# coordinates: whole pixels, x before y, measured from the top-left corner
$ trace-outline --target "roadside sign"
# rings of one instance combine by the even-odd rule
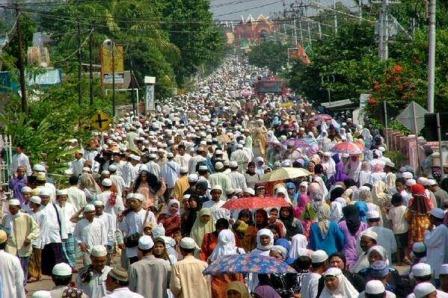
[[[110,124],[111,124],[111,117],[107,114],[101,111],[98,111],[91,119],[91,127],[96,129],[100,131],[104,131],[108,129]]]
[[[429,112],[418,104],[413,101],[399,114],[396,118],[399,122],[414,133],[417,134],[424,128],[425,124],[425,115]]]

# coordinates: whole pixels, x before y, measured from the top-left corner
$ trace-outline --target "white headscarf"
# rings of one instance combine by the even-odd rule
[[[293,259],[297,259],[299,257],[304,255],[308,255],[308,248],[307,250],[308,242],[307,237],[301,234],[295,234],[291,239],[291,247],[289,253],[289,258]]]
[[[218,237],[218,241],[217,245],[213,251],[209,258],[209,260],[213,262],[217,259],[222,256],[236,254],[241,252],[236,245],[235,236],[233,232],[232,231],[228,229],[224,229],[219,233]],[[242,253],[244,253],[243,249]]]
[[[325,286],[319,298],[337,298],[354,297],[358,297],[359,293],[348,280],[339,268],[330,267],[323,275],[324,277],[329,276],[333,276],[337,278],[339,282],[337,289],[333,291],[331,291]]]
[[[262,229],[257,232],[256,240],[257,242],[257,249],[260,250],[265,251],[269,251],[272,247],[274,244],[274,236],[271,230],[269,229]],[[270,238],[270,242],[268,245],[264,246],[261,244],[260,239],[261,236],[269,236]]]

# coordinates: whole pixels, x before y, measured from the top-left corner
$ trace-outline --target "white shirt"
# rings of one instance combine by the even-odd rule
[[[75,227],[75,223],[69,220],[76,214],[76,211],[75,206],[68,202],[66,202],[64,207],[62,207],[59,205],[61,211],[66,222],[67,232],[69,234],[73,234]]]
[[[96,273],[98,272],[93,271],[93,275],[88,283],[83,283],[81,280],[81,276],[84,271],[85,273],[86,267],[81,269],[78,275],[76,283],[79,289],[83,291],[88,297],[93,298],[101,298],[105,296],[107,292],[105,284],[106,279],[108,274],[111,269],[112,268],[106,265],[101,273]]]
[[[236,171],[233,171],[228,174],[228,175],[231,181],[232,188],[235,189],[239,189],[243,190],[248,187],[247,186],[246,180],[244,175]]]
[[[30,216],[35,220],[39,227],[39,236],[31,242],[34,247],[41,248],[43,247],[42,242],[42,236],[44,232],[44,227],[45,215],[42,210],[40,210],[36,212],[35,213],[31,211]]]
[[[70,167],[68,168],[72,171],[73,175],[78,177],[82,172],[84,165],[85,161],[87,161],[83,158],[79,158],[81,159],[76,159],[70,162]]]
[[[103,222],[103,221],[95,217],[91,223],[87,219],[83,218],[76,225],[74,232],[74,237],[78,244],[82,243],[87,244],[90,251],[93,246],[98,245],[107,245],[107,232],[106,227]]]
[[[122,288],[118,288],[116,289],[111,293],[103,297],[106,298],[122,298],[126,297],[133,298],[144,298],[143,296],[137,293],[130,291],[128,287],[124,287]]]
[[[408,232],[408,223],[406,219],[405,218],[405,214],[407,209],[405,205],[401,205],[396,207],[394,206],[390,208],[388,213],[387,215],[387,219],[391,220],[392,224],[392,229],[395,235],[396,234],[402,234]]]
[[[103,222],[103,226],[104,225],[107,232],[107,244],[112,246],[115,243],[117,228],[116,218],[114,217],[110,214],[103,212],[103,214],[99,216],[97,216],[98,219]]]
[[[302,281],[301,297],[304,298],[315,298],[317,297],[318,289],[318,283],[321,276],[320,274],[313,272],[309,272],[304,275]]]
[[[67,239],[67,230],[65,225],[66,221],[63,214],[58,206],[49,202],[46,206],[41,206],[44,217],[43,228],[41,232],[42,238],[42,245],[44,246],[50,243],[61,243],[63,239]],[[59,214],[60,226],[58,220],[58,214]]]
[[[87,205],[86,197],[85,193],[76,186],[72,186],[67,189],[68,197],[68,198],[70,202],[74,207],[76,211],[78,211],[86,205]]]
[[[120,229],[123,233],[123,236],[126,237],[135,233],[143,234],[143,229],[145,222],[149,222],[155,225],[158,224],[154,214],[150,211],[142,209],[137,212],[132,212],[132,211],[128,213],[120,224]],[[126,248],[126,256],[129,258],[137,256],[137,247],[130,248]]]
[[[160,177],[160,166],[154,161],[149,161],[146,165],[148,169],[149,172],[153,174],[157,177]]]
[[[125,209],[124,206],[123,202],[122,197],[117,194],[116,199],[115,205],[112,206],[109,202],[110,196],[112,192],[108,190],[97,195],[97,200],[99,200],[103,201],[105,208],[104,207],[104,212],[108,213],[114,216],[115,217],[119,214]]]
[[[192,156],[187,153],[183,154],[185,155],[179,155],[179,154],[175,156],[175,160],[181,167],[185,167],[188,168],[189,166],[189,162]]]
[[[167,188],[174,188],[175,184],[177,181],[179,177],[180,171],[180,165],[174,161],[171,160],[164,164],[161,168],[160,173],[160,177],[164,179],[166,183]]]
[[[117,192],[118,196],[122,197],[122,195],[123,191],[126,186],[126,184],[123,178],[120,176],[116,174],[112,174],[111,176],[110,174],[110,178],[115,186],[117,187]]]
[[[4,250],[0,250],[0,297],[26,298],[25,290],[23,286],[24,274],[19,260],[17,257],[5,252]]]
[[[230,211],[227,209],[221,207],[225,204],[225,201],[219,200],[218,202],[212,201],[214,200],[210,200],[203,203],[203,208],[209,208],[212,214],[212,216],[215,222],[219,219],[221,218],[230,219]]]

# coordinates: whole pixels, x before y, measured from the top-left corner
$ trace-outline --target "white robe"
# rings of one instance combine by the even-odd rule
[[[317,273],[313,272],[310,272],[303,275],[302,284],[301,297],[304,298],[315,298],[317,297],[319,280],[321,277],[321,275]]]
[[[93,298],[101,298],[105,296],[107,292],[105,283],[109,272],[112,268],[106,265],[101,273],[93,272],[93,275],[88,283],[84,283],[81,281],[81,277],[87,268],[85,267],[81,269],[77,277],[77,281],[76,283],[79,289],[83,291],[88,297]]]
[[[154,227],[157,223],[155,216],[151,211],[147,211],[143,209],[139,210],[141,211],[135,212],[129,212],[122,221],[120,225],[120,230],[122,231],[124,238],[132,234],[137,233],[143,234],[143,229],[145,222],[145,218],[147,222],[153,223]],[[126,256],[129,258],[137,256],[138,250],[136,246],[131,248],[126,248]]]
[[[81,219],[76,225],[74,232],[74,236],[77,243],[79,244],[83,243],[87,245],[89,254],[94,245],[107,245],[107,232],[106,227],[103,222],[103,221],[95,217],[91,223],[85,219]]]
[[[441,224],[431,231],[426,231],[425,233],[424,242],[426,246],[427,250],[427,262],[431,267],[433,271],[434,276],[437,280],[439,277],[441,264],[447,263],[448,255],[447,251],[448,243],[448,228],[445,224]]]
[[[377,244],[384,247],[387,253],[388,260],[392,260],[392,254],[397,252],[397,243],[394,234],[392,230],[384,227],[378,226],[374,226],[367,229],[374,232],[378,235]]]
[[[19,260],[17,257],[5,252],[4,250],[0,250],[0,297],[11,298],[26,298],[25,290],[23,286],[24,274]]]

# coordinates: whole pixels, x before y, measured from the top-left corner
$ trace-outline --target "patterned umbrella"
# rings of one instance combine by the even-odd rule
[[[237,198],[229,200],[221,207],[232,210],[233,209],[257,209],[264,208],[283,207],[290,206],[289,202],[282,198],[276,197],[245,197],[241,198]]]
[[[207,275],[220,275],[224,273],[255,273],[259,274],[282,273],[298,273],[293,268],[289,266],[284,262],[272,257],[260,255],[259,253],[252,253],[250,254],[228,255],[219,258],[211,264],[204,270],[203,274]]]
[[[270,182],[296,178],[301,177],[305,177],[311,175],[311,174],[308,170],[301,168],[288,167],[284,167],[275,170],[266,174],[262,177],[262,182]]]
[[[334,146],[331,150],[332,152],[344,154],[355,155],[362,154],[362,150],[358,144],[351,142],[342,142],[335,145]]]

